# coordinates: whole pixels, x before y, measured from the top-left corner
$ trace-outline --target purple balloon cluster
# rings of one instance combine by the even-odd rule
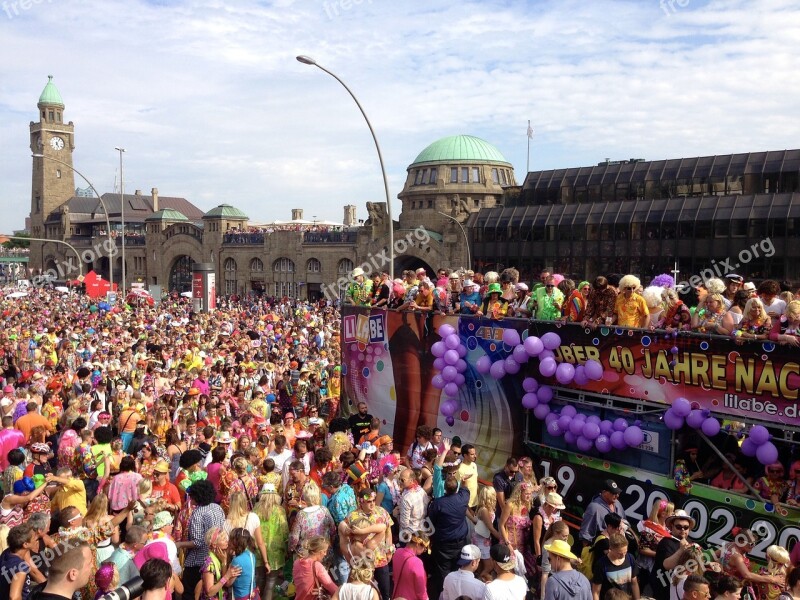
[[[712,437],[718,434],[721,428],[720,422],[714,417],[710,415],[710,411],[706,409],[693,409],[690,401],[683,397],[679,397],[673,401],[672,406],[665,413],[663,417],[663,421],[667,428],[674,430],[680,430],[685,424],[694,429],[700,429],[707,437]]]
[[[454,416],[460,408],[458,397],[459,388],[465,384],[466,380],[464,373],[468,366],[465,358],[468,352],[467,347],[461,343],[461,339],[454,327],[448,324],[444,324],[439,327],[438,332],[442,339],[432,345],[431,352],[435,356],[434,367],[440,372],[432,377],[431,383],[437,389],[443,390],[447,398],[440,406],[440,411],[450,426],[454,424],[455,420]]]
[[[543,419],[547,418],[551,411],[549,404],[554,395],[552,388],[549,386],[539,384],[537,380],[531,377],[527,377],[522,381],[522,386],[525,393],[522,398],[521,403],[523,407],[534,412],[534,415],[539,419]]]
[[[547,432],[553,437],[563,437],[568,444],[577,446],[580,451],[587,452],[594,448],[601,453],[607,453],[613,450],[623,450],[630,447],[638,447],[644,440],[644,433],[638,424],[631,425],[623,418],[618,418],[614,421],[602,420],[596,415],[587,416],[577,411],[574,406],[568,405],[561,409],[560,413],[551,412],[548,405],[547,410],[543,417],[534,410],[534,414],[540,419],[544,419],[547,426]],[[539,404],[538,409],[543,405]]]
[[[748,436],[741,444],[741,452],[746,456],[751,457],[755,456],[763,466],[769,465],[779,461],[779,453],[777,447],[770,441],[772,437],[767,428],[760,425],[756,425],[750,428]]]

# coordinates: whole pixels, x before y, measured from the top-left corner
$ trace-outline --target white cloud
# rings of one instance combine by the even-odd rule
[[[184,196],[206,210],[223,201],[235,204],[256,221],[288,218],[292,206],[323,219],[340,220],[343,204],[356,203],[363,218],[365,201],[381,200],[383,191],[374,145],[356,106],[337,82],[319,70],[294,61],[295,54],[308,54],[340,76],[357,94],[374,125],[384,153],[393,197],[400,191],[407,166],[424,146],[443,136],[466,132],[490,140],[517,167],[517,180],[524,180],[527,119],[533,123],[532,168],[590,165],[604,158],[661,158],[797,147],[800,84],[795,75],[800,34],[800,8],[790,0],[675,1],[666,15],[659,0],[619,0],[540,2],[515,0],[414,2],[320,0],[129,2],[51,0],[9,16],[0,11],[0,33],[8,57],[0,67],[0,171],[8,228],[20,227],[29,208],[30,170],[27,123],[36,116],[36,99],[51,73],[66,102],[66,118],[75,122],[77,146],[73,161],[103,191],[111,190],[119,163],[113,146],[126,146],[126,189],[158,187],[162,195]]]

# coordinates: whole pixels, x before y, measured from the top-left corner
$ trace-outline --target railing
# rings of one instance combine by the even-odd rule
[[[227,233],[223,235],[223,244],[250,245],[264,245],[265,234],[261,232],[252,233],[246,232],[240,232],[238,233]]]
[[[352,244],[357,242],[357,232],[351,231],[346,232],[306,232],[303,236],[303,244]]]

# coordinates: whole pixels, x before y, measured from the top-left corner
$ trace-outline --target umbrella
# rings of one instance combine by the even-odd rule
[[[180,294],[182,297],[191,298],[193,295],[191,291],[186,291],[188,292],[183,292]]]
[[[20,292],[22,291],[18,292],[15,292],[8,295],[9,298],[18,298],[27,297],[29,293],[25,292]]]

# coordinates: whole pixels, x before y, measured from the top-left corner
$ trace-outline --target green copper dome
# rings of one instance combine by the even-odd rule
[[[474,163],[511,165],[495,146],[479,138],[468,135],[458,135],[443,138],[431,144],[418,155],[411,166],[427,163],[442,162],[452,163],[465,162]]]
[[[53,75],[48,75],[48,82],[40,96],[39,101],[40,104],[49,104],[64,107],[64,103],[60,93],[52,81]]]
[[[145,221],[163,221],[184,222],[190,220],[180,212],[176,210],[167,208],[169,209],[163,209],[156,212],[151,216],[146,218]]]
[[[247,216],[243,211],[228,204],[222,204],[212,209],[203,216],[204,219],[209,218],[214,218],[237,219],[248,220]]]

